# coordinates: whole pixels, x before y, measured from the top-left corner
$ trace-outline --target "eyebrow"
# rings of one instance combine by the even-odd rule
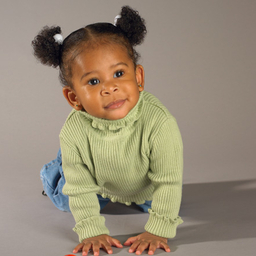
[[[120,65],[124,65],[128,67],[128,63],[127,65],[125,62],[120,62],[118,63],[113,65],[109,68],[113,68]],[[84,73],[81,77],[80,81],[82,81],[83,78],[91,74],[91,73],[95,73],[97,71],[89,71],[91,72]]]
[[[119,65],[124,65],[128,67],[128,66],[129,65],[124,62],[119,62],[119,63],[112,65],[111,68],[115,67]]]
[[[95,73],[97,71],[92,71],[90,72],[84,73],[81,77],[80,81],[82,81],[82,79],[92,73]]]

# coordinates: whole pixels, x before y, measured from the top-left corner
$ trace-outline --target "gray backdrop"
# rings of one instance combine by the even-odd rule
[[[144,43],[137,48],[141,55],[140,63],[144,66],[146,77],[145,89],[157,96],[177,119],[184,142],[184,193],[181,214],[185,222],[178,230],[178,236],[169,242],[172,250],[178,255],[206,255],[240,255],[253,255],[256,234],[255,205],[256,186],[255,157],[256,144],[255,127],[256,63],[255,36],[256,18],[256,0],[162,0],[158,1],[146,0],[107,1],[79,0],[34,0],[14,1],[0,0],[0,18],[1,44],[0,53],[1,91],[0,95],[1,111],[0,143],[1,171],[0,187],[1,211],[0,252],[4,253],[24,255],[64,255],[70,253],[77,242],[77,237],[71,230],[74,225],[72,215],[56,210],[48,199],[40,195],[42,188],[39,173],[42,165],[56,157],[59,146],[58,134],[71,108],[64,99],[58,79],[58,70],[39,64],[32,55],[31,41],[41,28],[46,25],[61,25],[64,37],[73,31],[88,24],[101,21],[112,22],[123,5],[129,5],[139,11],[146,21],[148,33]],[[148,215],[138,213],[137,209],[129,209],[117,204],[114,213],[109,206],[105,213],[111,232],[122,240],[131,233],[142,232]],[[127,249],[115,249],[114,254],[128,255]],[[157,254],[166,254],[158,249]]]

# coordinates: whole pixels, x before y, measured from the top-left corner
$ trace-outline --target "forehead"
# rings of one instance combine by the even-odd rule
[[[88,45],[81,46],[81,47],[79,52],[74,59],[73,64],[73,71],[75,72],[79,70],[77,69],[81,69],[81,72],[87,72],[91,70],[96,70],[99,68],[107,68],[110,66],[120,62],[125,62],[128,66],[133,65],[133,62],[129,56],[129,55],[126,48],[118,44],[115,44],[111,43],[113,44],[108,44],[92,45],[88,47]]]

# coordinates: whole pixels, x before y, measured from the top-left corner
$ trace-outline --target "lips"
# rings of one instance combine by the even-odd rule
[[[105,107],[103,108],[108,109],[115,109],[119,108],[124,104],[126,100],[118,100],[110,103]]]

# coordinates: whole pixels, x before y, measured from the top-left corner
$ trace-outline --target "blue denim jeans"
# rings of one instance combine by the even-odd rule
[[[44,165],[40,172],[40,177],[42,181],[44,191],[58,209],[65,211],[70,212],[69,204],[69,200],[68,196],[62,193],[62,189],[65,183],[65,179],[63,173],[62,165],[61,150],[59,150],[56,159]],[[103,209],[107,204],[107,203],[111,200],[107,198],[103,198],[101,195],[97,195],[98,197],[99,202],[100,206],[100,209]],[[138,205],[140,209],[144,212],[148,212],[148,209],[151,208],[151,202],[153,201],[145,201],[145,203],[143,204]]]

